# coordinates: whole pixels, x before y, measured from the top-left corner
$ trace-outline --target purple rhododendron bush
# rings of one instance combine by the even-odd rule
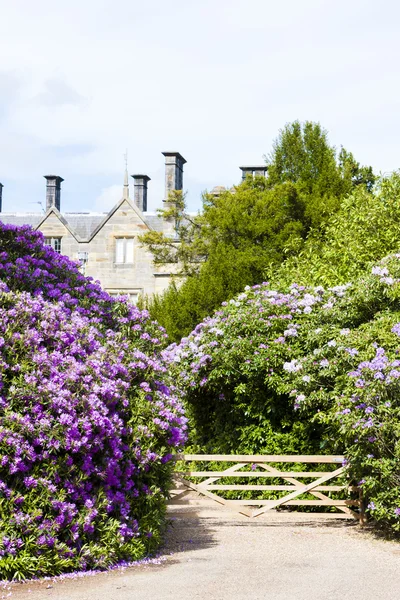
[[[347,481],[362,486],[367,512],[375,522],[391,531],[400,532],[400,255],[393,255],[372,266],[353,283],[328,289],[292,285],[284,292],[274,290],[266,283],[255,286],[224,305],[214,316],[205,320],[181,344],[170,346],[165,353],[167,359],[173,362],[176,383],[185,392],[188,415],[191,421],[191,443],[208,451],[245,453],[294,454],[344,453],[346,460]]]
[[[104,568],[119,562],[139,559],[157,547],[161,538],[165,512],[165,500],[170,482],[173,450],[182,446],[186,436],[186,422],[181,405],[174,391],[165,385],[166,369],[158,354],[165,341],[163,330],[143,312],[125,302],[112,299],[94,283],[80,274],[76,265],[44,246],[41,234],[0,224],[0,574],[5,579],[57,574],[66,571]]]

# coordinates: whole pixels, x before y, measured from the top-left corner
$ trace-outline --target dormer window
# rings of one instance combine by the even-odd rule
[[[134,238],[122,237],[124,238],[116,238],[115,251],[115,264],[133,264],[134,260]]]
[[[45,237],[45,245],[50,246],[52,247],[54,251],[60,254],[61,254],[61,237]]]

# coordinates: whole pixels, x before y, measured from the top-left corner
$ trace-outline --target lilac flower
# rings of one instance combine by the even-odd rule
[[[381,372],[376,372],[374,375],[374,379],[383,380],[385,379],[385,377],[383,373]]]
[[[293,327],[291,328],[289,328],[284,331],[284,336],[287,337],[294,337],[298,336],[298,333],[297,328]]]
[[[285,362],[283,366],[283,369],[288,372],[291,373],[297,372],[297,371],[301,370],[302,366],[296,359],[293,360],[289,362]]]
[[[389,273],[387,268],[385,267],[374,266],[372,269],[372,274],[380,276],[387,276]]]
[[[356,356],[358,354],[358,350],[354,348],[345,348],[345,351],[352,356]]]
[[[76,567],[89,568],[97,563],[100,549],[103,554],[104,567],[117,559],[121,550],[121,539],[105,544],[103,532],[109,528],[127,526],[124,552],[137,553],[130,530],[143,538],[141,522],[134,526],[135,517],[146,504],[144,485],[156,499],[151,527],[158,527],[162,517],[163,493],[158,483],[168,478],[172,451],[185,443],[187,426],[180,399],[163,381],[167,363],[159,354],[164,332],[157,324],[150,321],[148,313],[126,303],[111,299],[96,283],[80,274],[75,264],[44,246],[42,236],[26,227],[21,229],[0,224],[0,345],[0,453],[4,481],[0,481],[0,497],[12,516],[7,526],[12,535],[3,537],[2,552],[18,557],[25,535],[29,535],[39,554],[45,552],[51,557],[64,556],[59,543],[67,546]],[[92,540],[96,549],[93,554],[89,544]],[[137,422],[138,413],[144,422]],[[88,549],[81,554],[83,545]]]
[[[24,478],[24,485],[28,488],[32,488],[36,487],[38,483],[36,479],[32,477],[29,476]]]
[[[391,331],[400,337],[400,323],[395,324],[392,328]]]

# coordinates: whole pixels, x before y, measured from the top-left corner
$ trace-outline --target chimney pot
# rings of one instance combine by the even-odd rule
[[[173,191],[183,189],[183,165],[187,162],[179,152],[161,152],[165,157],[165,197],[164,201],[168,203],[169,194]]]
[[[141,212],[147,212],[147,202],[148,182],[151,180],[149,176],[141,174],[136,174],[131,176],[134,180],[134,202]]]
[[[46,211],[53,207],[60,211],[61,188],[61,184],[64,180],[62,177],[54,175],[48,175],[44,176],[47,181],[46,188]]]

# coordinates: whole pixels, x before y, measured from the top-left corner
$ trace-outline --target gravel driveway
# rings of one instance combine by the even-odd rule
[[[172,523],[160,565],[148,565],[72,580],[18,584],[12,586],[12,598],[36,600],[188,600],[198,599],[213,600],[395,600],[400,599],[400,543],[378,540],[366,529],[361,529],[351,521],[328,518],[301,513],[270,512],[259,520],[250,521],[207,502],[201,505],[193,498],[190,504],[178,504],[169,508]]]

